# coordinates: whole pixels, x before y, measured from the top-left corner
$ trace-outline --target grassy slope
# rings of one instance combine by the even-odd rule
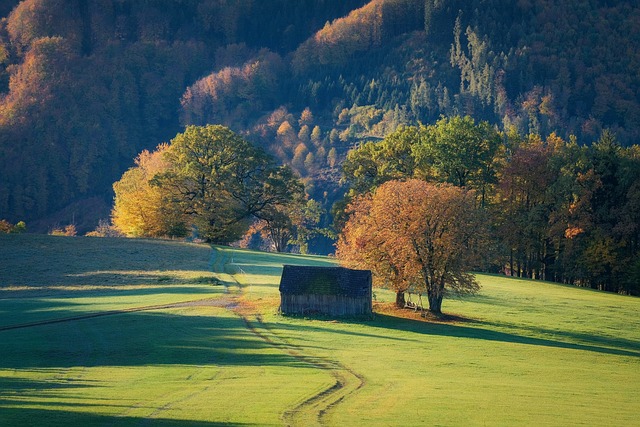
[[[438,324],[380,314],[371,322],[333,322],[290,319],[272,315],[267,318],[270,327],[293,342],[303,342],[317,355],[336,359],[365,377],[365,386],[330,413],[328,420],[336,424],[358,419],[361,423],[400,424],[418,424],[421,420],[434,425],[636,425],[640,399],[640,299],[551,284],[495,276],[479,275],[483,288],[479,295],[463,300],[445,300],[444,310],[465,317],[469,321],[450,324]],[[277,284],[277,278],[260,275],[260,265],[244,268],[256,274],[242,279],[247,282]],[[393,301],[393,294],[377,291],[378,296],[387,301]]]
[[[160,309],[0,331],[0,424],[81,425],[91,424],[136,425],[151,417],[156,425],[274,424],[316,422],[318,408],[325,409],[320,420],[329,424],[440,425],[634,425],[640,403],[640,299],[501,277],[479,276],[484,288],[478,296],[463,300],[446,300],[444,310],[470,320],[446,324],[428,323],[379,313],[370,321],[330,321],[284,318],[276,314],[278,283],[281,263],[327,264],[329,259],[265,254],[221,248],[166,242],[32,236],[0,236],[0,327],[94,312],[208,298],[214,301],[208,305]],[[340,404],[304,401],[330,387],[338,377],[346,384]],[[243,293],[246,322],[231,310],[231,296]],[[378,299],[390,301],[394,295],[377,291]],[[219,271],[213,281],[209,268]]]
[[[0,235],[0,328],[32,322],[71,317],[103,311],[212,298],[213,304],[135,312],[18,329],[0,331],[0,425],[139,425],[142,420],[154,418],[154,425],[202,425],[237,423],[280,424],[280,415],[303,395],[311,394],[327,386],[330,378],[264,342],[247,329],[243,320],[225,307],[226,290],[223,284],[229,275],[219,274],[217,281],[209,270],[218,263],[209,246],[157,241]],[[305,382],[292,386],[292,378],[305,377]],[[277,400],[263,390],[277,392]]]

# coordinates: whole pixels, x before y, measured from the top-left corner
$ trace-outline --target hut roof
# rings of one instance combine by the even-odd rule
[[[357,298],[370,296],[371,284],[371,272],[367,270],[354,270],[342,267],[327,267],[305,266],[284,265],[279,289],[282,294],[297,295],[309,294],[316,295],[339,295]]]

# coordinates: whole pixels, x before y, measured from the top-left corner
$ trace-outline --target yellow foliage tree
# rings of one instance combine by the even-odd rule
[[[186,231],[184,223],[178,214],[171,211],[170,204],[164,202],[165,194],[161,188],[150,183],[155,175],[166,170],[169,166],[164,155],[168,148],[169,144],[160,144],[154,152],[144,151],[134,160],[136,165],[125,172],[120,180],[114,183],[115,199],[112,214],[112,221],[115,228],[127,236],[132,237],[155,237],[184,235]]]

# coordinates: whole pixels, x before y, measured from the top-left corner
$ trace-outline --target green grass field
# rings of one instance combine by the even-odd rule
[[[279,277],[282,264],[332,265],[328,258],[269,254],[177,242],[0,234],[0,426],[158,425],[163,426],[269,425],[498,425],[601,426],[638,425],[637,415],[640,410],[640,299],[575,288],[488,275],[478,275],[483,287],[479,295],[461,300],[446,300],[442,309],[460,320],[448,322],[426,322],[411,311],[400,317],[388,306],[394,295],[376,289],[377,313],[372,320],[346,319],[342,320],[289,318],[277,315]]]

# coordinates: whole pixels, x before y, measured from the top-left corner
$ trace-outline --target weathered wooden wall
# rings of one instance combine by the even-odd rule
[[[313,314],[323,314],[333,316],[368,315],[372,314],[372,300],[370,295],[368,298],[355,298],[338,295],[289,295],[281,294],[281,312],[285,314],[296,314],[300,315]]]

